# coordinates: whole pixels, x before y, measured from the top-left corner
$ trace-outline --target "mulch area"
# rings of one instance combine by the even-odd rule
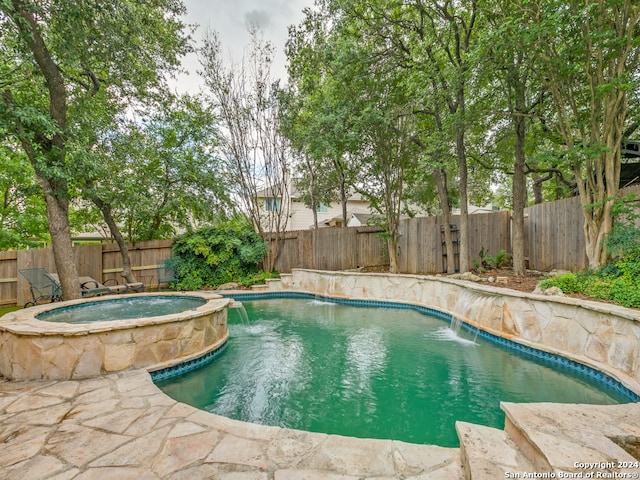
[[[512,269],[493,269],[480,273],[476,274],[482,278],[494,278],[501,277],[501,282],[495,285],[505,288],[508,288],[528,293],[530,293],[534,291],[538,283],[545,278],[545,274],[537,271],[527,271],[524,277],[520,277],[514,276]]]
[[[504,288],[508,288],[524,292],[529,293],[534,291],[538,282],[545,278],[545,274],[540,272],[532,271],[527,271],[525,277],[515,277],[511,269],[492,269],[481,272],[472,272],[480,277],[488,279],[492,277],[496,279],[501,276],[501,282],[494,285]],[[388,273],[388,266],[377,266],[375,267],[367,267],[357,270],[360,272]]]

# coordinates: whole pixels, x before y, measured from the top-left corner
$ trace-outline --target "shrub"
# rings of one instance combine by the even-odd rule
[[[177,238],[173,246],[173,252],[172,263],[179,279],[178,288],[194,290],[207,286],[211,287],[230,282],[240,282],[244,277],[257,273],[266,252],[267,245],[257,234],[248,220],[241,216],[235,216],[212,227],[205,228],[193,233],[183,235]]]
[[[596,299],[605,300],[611,299],[612,282],[608,279],[603,279],[596,276],[585,276],[584,280],[580,283],[579,287],[581,291],[578,293],[583,293],[583,294]]]
[[[250,274],[242,278],[239,283],[243,286],[248,287],[253,286],[251,285],[261,284],[265,283],[265,280],[271,278],[279,278],[279,273],[275,271],[273,272],[260,271],[254,274]]]
[[[622,306],[640,308],[640,246],[636,245],[626,251],[625,255],[621,257],[614,263],[608,264],[596,270],[592,270],[575,274],[566,274],[544,280],[540,286],[545,289],[554,286],[558,287],[565,293],[577,293],[586,295],[595,299],[606,300],[611,300]]]
[[[614,281],[611,290],[611,299],[616,303],[623,306],[640,308],[640,280],[635,279],[631,279],[627,277],[620,277]]]
[[[544,280],[540,284],[542,289],[547,289],[551,287],[557,287],[561,289],[564,293],[579,293],[580,287],[580,283],[576,275],[572,273],[564,274]]]
[[[490,254],[488,250],[482,247],[479,253],[479,260],[474,258],[473,263],[477,271],[483,272],[487,269],[499,268],[503,268],[511,266],[511,256],[505,249],[501,249],[496,253],[495,257]]]

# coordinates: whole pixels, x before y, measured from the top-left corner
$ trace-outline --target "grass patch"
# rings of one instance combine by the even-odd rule
[[[0,306],[0,316],[2,316],[7,313],[18,310],[22,309],[22,307],[16,306]]]

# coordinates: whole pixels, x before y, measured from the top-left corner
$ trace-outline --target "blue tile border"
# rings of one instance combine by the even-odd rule
[[[191,360],[171,367],[151,372],[150,373],[152,381],[156,382],[168,379],[197,369],[211,362],[220,356],[225,351],[229,341],[225,341],[222,345],[200,357]]]
[[[579,375],[584,376],[621,395],[633,402],[640,402],[640,395],[634,392],[612,377],[593,368],[562,356],[518,343],[487,332],[462,322],[462,328],[469,332],[476,333],[478,337],[485,339],[502,347],[533,358],[539,361],[570,370]],[[222,295],[239,301],[246,300],[259,300],[281,298],[318,299],[343,305],[411,310],[440,319],[446,322],[451,322],[453,315],[427,307],[399,302],[371,300],[337,298],[300,292],[268,292],[270,293],[224,294]]]

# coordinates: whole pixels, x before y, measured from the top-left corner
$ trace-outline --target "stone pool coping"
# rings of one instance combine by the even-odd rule
[[[469,424],[464,427],[463,449],[411,444],[393,440],[361,439],[245,423],[205,412],[171,399],[155,386],[145,370],[135,370],[81,380],[16,382],[0,380],[0,476],[7,480],[158,480],[214,479],[227,480],[443,480],[521,478],[528,472],[620,472],[617,468],[575,466],[580,462],[635,461],[608,439],[615,435],[627,436],[640,434],[640,403],[616,406],[532,404],[503,404],[519,446],[532,442],[551,462],[550,470],[544,463],[530,463],[514,452],[513,441],[505,441],[504,432],[482,426],[475,434]],[[632,474],[640,471],[634,468],[621,470]]]
[[[244,423],[202,411],[169,398],[154,385],[146,371],[137,370],[76,381],[0,382],[0,476],[7,480],[73,479],[78,480],[218,479],[223,480],[356,480],[365,478],[382,480],[399,478],[445,480],[463,478],[459,449],[413,444],[390,440],[360,439]]]
[[[89,333],[98,333],[128,329],[132,326],[142,326],[157,325],[173,322],[177,320],[193,318],[203,311],[217,311],[231,302],[223,301],[215,303],[204,304],[196,309],[172,314],[145,318],[83,323],[50,322],[36,318],[38,315],[52,310],[70,308],[81,305],[133,298],[163,296],[174,296],[203,298],[205,300],[223,300],[222,296],[216,293],[203,291],[204,292],[147,292],[128,294],[118,294],[38,305],[25,309],[13,311],[0,317],[0,330],[23,335],[29,335],[52,336],[57,335],[68,336],[85,335]]]

